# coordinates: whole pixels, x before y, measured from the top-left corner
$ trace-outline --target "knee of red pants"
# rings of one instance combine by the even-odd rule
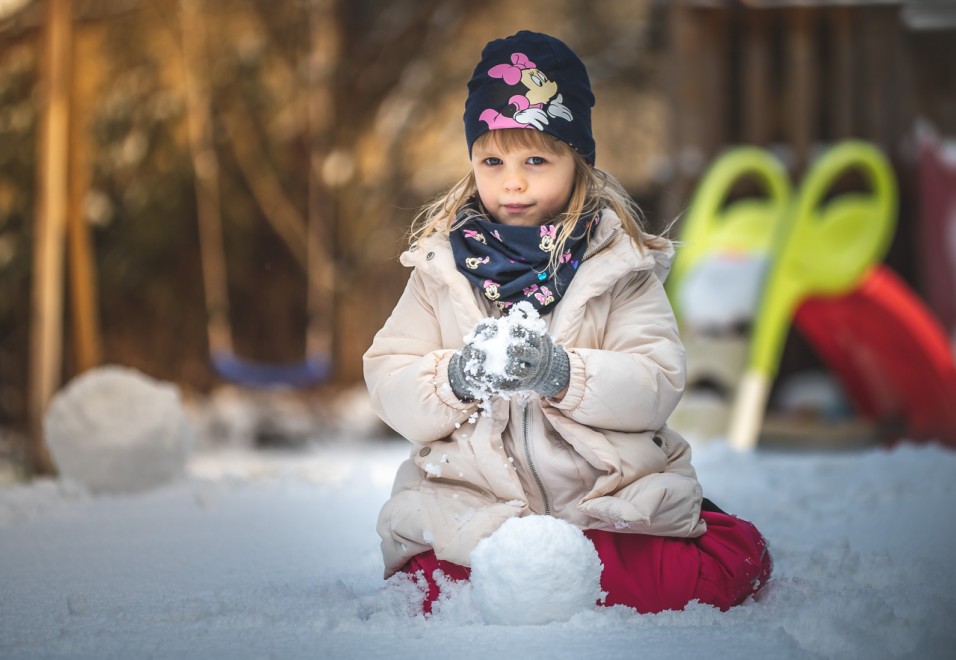
[[[585,530],[585,535],[593,542],[603,565],[601,586],[606,595],[604,604],[608,606],[623,605],[634,608],[641,613],[653,613],[669,610],[680,610],[693,598],[700,567],[699,553],[692,540],[597,530]]]
[[[702,556],[701,572],[698,580],[697,597],[700,601],[713,605],[725,610],[744,601],[747,597],[754,595],[764,586],[771,576],[773,563],[766,540],[752,523],[723,513],[704,512],[701,517],[707,522],[708,531],[696,541]]]
[[[424,614],[430,614],[432,606],[438,599],[440,595],[440,588],[434,575],[439,569],[449,580],[462,581],[470,579],[470,569],[455,563],[438,559],[433,550],[415,556],[407,562],[400,571],[414,577],[420,574],[426,582],[426,590],[422,608]]]
[[[703,512],[702,517],[708,522],[708,532],[699,538],[687,539],[588,530],[584,533],[592,540],[604,565],[601,588],[607,593],[605,605],[626,605],[644,613],[683,609],[693,599],[725,610],[740,603],[759,590],[770,576],[772,562],[764,539],[751,523],[722,513]]]

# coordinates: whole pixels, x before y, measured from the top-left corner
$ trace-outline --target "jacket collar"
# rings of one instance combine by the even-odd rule
[[[667,275],[674,255],[673,245],[668,241],[665,249],[656,249],[644,248],[642,252],[635,249],[623,228],[621,219],[612,210],[605,210],[597,227],[585,256],[585,261],[607,251],[613,255],[617,268],[613,270],[616,277],[624,276],[627,272],[650,270],[663,282]]]
[[[463,336],[471,332],[475,325],[486,316],[485,311],[477,304],[475,291],[471,284],[457,269],[450,243],[446,235],[435,234],[413,245],[400,256],[400,261],[404,266],[415,268],[424,278],[447,288],[449,297],[456,310],[456,317]]]
[[[648,271],[664,282],[674,255],[673,247],[669,242],[664,249],[636,250],[624,230],[620,218],[610,210],[604,210],[578,272],[559,306],[562,310],[562,317],[576,318],[590,299],[605,292],[630,273]],[[475,294],[470,283],[457,269],[447,236],[435,234],[412,246],[401,255],[400,261],[404,266],[416,268],[423,276],[441,283],[448,288],[450,296],[456,306],[460,323],[466,334],[484,317],[484,312],[475,301]],[[560,328],[553,328],[551,332],[559,332]]]

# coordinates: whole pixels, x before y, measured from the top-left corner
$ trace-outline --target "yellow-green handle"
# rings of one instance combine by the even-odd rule
[[[679,289],[685,277],[704,256],[718,251],[748,253],[769,251],[776,224],[786,210],[790,197],[790,187],[786,172],[778,160],[767,151],[756,147],[743,146],[730,149],[715,160],[699,183],[683,221],[676,254],[667,283],[667,288],[675,313],[679,315]],[[752,178],[762,187],[764,196],[758,197],[751,196],[728,203],[728,197],[739,183],[746,178]]]
[[[837,145],[824,154],[806,175],[774,241],[771,268],[763,288],[752,338],[747,370],[737,391],[728,436],[731,445],[739,449],[750,449],[756,445],[772,381],[777,372],[784,342],[797,306],[807,297],[817,295],[840,295],[856,288],[870,268],[885,256],[895,229],[897,198],[896,182],[889,164],[879,150],[866,142],[848,141]],[[870,188],[867,192],[842,193],[828,201],[827,196],[841,177],[853,170],[860,172]]]
[[[897,198],[896,182],[889,163],[878,149],[866,142],[848,141],[834,146],[817,161],[806,175],[774,241],[770,270],[762,292],[748,366],[772,377],[776,373],[783,344],[796,308],[803,299],[816,295],[840,295],[857,287],[868,270],[886,255],[895,229]],[[867,192],[842,193],[828,201],[827,196],[841,177],[854,170],[862,174],[869,188]]]

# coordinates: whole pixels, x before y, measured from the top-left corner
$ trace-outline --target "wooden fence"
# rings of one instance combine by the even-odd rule
[[[672,205],[685,200],[704,167],[725,146],[743,143],[773,147],[797,177],[814,155],[815,147],[850,137],[866,139],[883,149],[895,161],[899,161],[914,115],[910,61],[899,2],[838,3],[730,2],[683,0],[673,5],[668,27],[670,48],[668,78],[674,116],[673,135],[679,170],[666,197]]]

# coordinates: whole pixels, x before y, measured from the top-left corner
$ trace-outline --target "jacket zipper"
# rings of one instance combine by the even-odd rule
[[[523,439],[525,458],[530,472],[538,488],[544,504],[545,515],[551,515],[551,506],[542,481],[534,465],[530,448],[528,409],[527,402],[522,407],[522,417]]]
[[[542,481],[535,466],[532,458],[530,446],[529,428],[528,407],[526,402],[522,406],[522,417],[523,445],[526,462],[529,470],[538,489],[544,504],[545,515],[552,515],[551,505]],[[615,230],[598,245],[588,250],[582,259],[582,261],[592,256],[601,250],[609,244],[617,234],[617,230]]]
[[[582,258],[582,262],[583,261],[591,257],[595,254],[600,251],[610,243],[616,235],[618,231],[617,229],[614,229],[601,243],[595,246],[588,249],[585,254]]]

